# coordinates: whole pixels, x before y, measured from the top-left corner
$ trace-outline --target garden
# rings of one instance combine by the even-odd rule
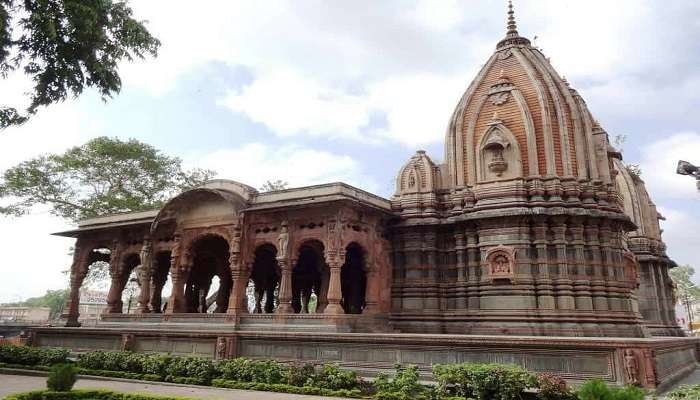
[[[97,376],[239,389],[353,398],[388,400],[454,400],[458,399],[491,400],[644,400],[645,392],[634,385],[621,388],[611,387],[601,380],[589,380],[576,390],[568,386],[563,378],[550,374],[536,374],[518,366],[493,364],[469,364],[435,365],[432,372],[433,386],[422,383],[417,367],[397,365],[393,375],[381,374],[371,381],[362,379],[356,372],[340,368],[337,364],[313,365],[238,358],[216,361],[198,357],[182,357],[160,354],[146,354],[123,351],[95,351],[81,354],[72,360],[67,349],[4,345],[0,347],[0,368],[48,371],[47,390],[22,393],[9,396],[10,400],[60,399],[141,400],[173,398],[98,390],[71,390],[78,375]],[[666,397],[671,400],[700,399],[700,387],[684,387]]]

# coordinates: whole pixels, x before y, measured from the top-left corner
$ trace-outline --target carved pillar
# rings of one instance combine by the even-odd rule
[[[140,286],[140,291],[138,301],[137,313],[150,313],[149,302],[151,295],[151,280],[153,273],[152,250],[152,245],[149,238],[145,237],[140,255],[140,264],[138,272],[138,278]]]
[[[328,304],[323,314],[343,314],[344,311],[340,304],[342,298],[341,285],[341,267],[340,256],[334,257],[328,261],[330,272],[330,277],[328,293]]]
[[[70,271],[70,293],[63,310],[62,318],[66,319],[66,327],[77,327],[81,325],[78,321],[79,315],[80,289],[87,273],[88,266],[85,253],[85,249],[81,243],[80,238],[76,243],[73,256],[73,260]]]
[[[242,227],[240,222],[233,228],[231,241],[229,245],[229,265],[232,281],[232,292],[229,298],[229,304],[227,313],[232,314],[241,314],[248,312],[247,303],[247,297],[246,290],[248,285],[249,275],[244,261],[242,260],[241,253]]]
[[[186,307],[184,290],[187,277],[187,263],[186,256],[183,256],[181,247],[182,245],[181,233],[175,233],[173,246],[171,250],[171,258],[170,273],[172,281],[172,288],[170,300],[168,302],[167,308],[166,312],[170,314],[175,313],[181,313],[185,311]]]
[[[566,229],[567,231],[566,217],[558,217],[553,217],[551,229],[554,237],[553,243],[556,249],[558,272],[556,279],[557,308],[571,310],[575,309],[575,304],[572,281],[569,275],[567,258],[568,258],[567,252]]]
[[[122,252],[121,245],[116,238],[113,242],[110,255],[109,268],[109,273],[111,282],[107,298],[107,305],[106,314],[113,314],[122,313],[123,304],[121,298],[123,287],[121,283],[122,279]]]
[[[549,228],[546,216],[536,216],[534,219],[534,243],[536,250],[536,257],[538,273],[539,277],[537,281],[537,285],[538,307],[552,310],[556,308],[552,281],[549,272],[549,256],[547,246],[547,235]]]
[[[279,304],[276,312],[282,314],[290,314],[294,312],[291,304],[292,300],[292,269],[288,258],[278,258],[277,261],[280,268],[281,276],[279,295]]]

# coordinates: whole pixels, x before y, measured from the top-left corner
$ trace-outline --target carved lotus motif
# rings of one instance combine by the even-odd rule
[[[489,100],[493,105],[498,106],[505,104],[508,101],[509,97],[509,93],[507,92],[500,92],[502,93],[497,93],[490,96]]]

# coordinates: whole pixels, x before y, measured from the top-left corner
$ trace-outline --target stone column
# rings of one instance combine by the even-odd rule
[[[379,265],[375,264],[366,270],[366,277],[367,281],[365,298],[366,306],[362,313],[369,314],[375,314],[379,313],[380,287],[380,275],[378,272]]]
[[[248,300],[246,291],[247,289],[249,278],[249,269],[246,268],[236,260],[236,264],[232,265],[231,270],[231,275],[233,283],[231,295],[229,299],[229,307],[227,311],[228,314],[244,314],[248,312],[247,302]]]
[[[328,304],[324,310],[324,314],[344,314],[344,310],[340,304],[342,298],[341,281],[341,270],[342,264],[340,260],[344,260],[344,254],[331,254],[328,258],[327,263],[329,267],[330,275],[329,285],[327,298]]]
[[[149,301],[151,297],[151,280],[153,273],[152,250],[152,245],[149,238],[145,238],[140,255],[140,264],[138,272],[138,277],[140,288],[138,299],[137,313],[150,313]]]
[[[123,305],[121,299],[123,285],[121,285],[122,277],[122,267],[121,246],[118,240],[115,239],[111,249],[109,267],[109,273],[111,282],[107,298],[107,305],[106,313],[111,314],[122,313],[122,309]]]
[[[281,276],[279,294],[279,304],[276,313],[283,314],[289,314],[294,312],[291,304],[292,298],[292,268],[287,258],[278,258],[277,261],[280,268]]]
[[[73,256],[73,260],[70,271],[70,292],[61,317],[66,320],[65,326],[70,327],[79,327],[80,323],[78,322],[79,314],[80,289],[87,274],[87,266],[88,268],[86,257],[84,254],[84,249],[79,240],[76,243]]]
[[[538,278],[536,287],[538,299],[538,308],[554,310],[556,306],[554,295],[554,289],[549,272],[549,258],[547,246],[547,234],[549,229],[547,217],[543,216],[534,216],[533,221],[534,225],[533,229],[534,233],[534,239],[533,243],[536,249],[536,259],[538,270]]]
[[[457,227],[458,232],[454,234],[455,240],[456,261],[457,277],[457,295],[455,307],[459,311],[467,309],[467,300],[468,296],[466,290],[468,275],[466,253],[465,237],[463,232],[459,231],[461,227]]]
[[[186,265],[187,261],[183,260],[181,245],[181,234],[177,233],[174,236],[174,243],[171,252],[171,257],[170,274],[172,281],[172,289],[170,298],[167,305],[166,313],[170,314],[177,313],[181,313],[185,311],[185,302],[184,289],[186,277]]]

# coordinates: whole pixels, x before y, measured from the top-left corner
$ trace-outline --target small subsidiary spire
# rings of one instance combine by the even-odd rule
[[[517,29],[517,26],[515,18],[515,14],[513,6],[512,0],[509,0],[508,5],[508,13],[507,36],[510,37],[515,37],[519,36]]]
[[[520,36],[518,31],[517,26],[513,4],[512,0],[508,0],[508,6],[507,33],[505,39],[501,40],[497,45],[497,49],[503,49],[509,46],[519,46],[517,45],[525,46],[529,46],[530,42],[529,40]]]

